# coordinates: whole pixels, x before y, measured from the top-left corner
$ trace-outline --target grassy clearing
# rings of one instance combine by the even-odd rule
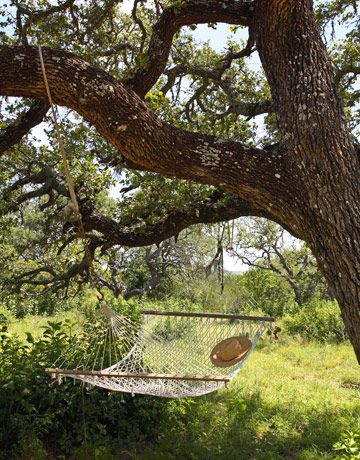
[[[51,316],[30,315],[20,319],[10,318],[9,327],[8,325],[9,332],[13,333],[18,335],[20,339],[25,339],[27,332],[31,333],[33,337],[37,338],[41,336],[43,332],[43,327],[50,321],[61,321],[68,320],[72,322],[77,323],[81,316],[79,312],[75,310],[71,310]]]
[[[350,345],[325,345],[292,341],[281,344],[268,344],[255,352],[229,388],[213,395],[184,401],[179,405],[169,403],[167,418],[163,420],[156,447],[133,450],[129,457],[143,460],[198,459],[245,459],[302,459],[328,459],[336,457],[332,445],[339,439],[341,432],[348,429],[360,432],[360,372]]]

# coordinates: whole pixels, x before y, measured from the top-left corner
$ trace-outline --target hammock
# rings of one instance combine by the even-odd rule
[[[93,343],[84,343],[81,349],[76,350],[65,359],[59,358],[54,366],[45,370],[53,377],[60,382],[67,377],[83,381],[90,386],[102,387],[108,390],[173,398],[198,396],[215,391],[225,386],[240,370],[250,355],[267,325],[273,318],[207,313],[173,312],[143,311],[141,324],[137,323],[122,315],[117,314],[104,304],[105,319],[94,325],[95,339]],[[217,362],[214,353],[217,345],[239,337],[247,340],[249,345],[245,352],[229,362]]]

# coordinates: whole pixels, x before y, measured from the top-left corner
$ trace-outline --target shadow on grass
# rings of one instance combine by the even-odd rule
[[[153,460],[185,460],[190,459],[209,460],[224,459],[229,460],[274,459],[321,459],[334,458],[333,445],[339,438],[342,432],[358,425],[360,418],[360,404],[356,410],[336,409],[307,407],[298,403],[291,407],[266,404],[259,393],[253,395],[244,401],[232,393],[224,393],[178,403],[170,409],[165,419],[159,422],[159,438],[156,446],[130,458]]]

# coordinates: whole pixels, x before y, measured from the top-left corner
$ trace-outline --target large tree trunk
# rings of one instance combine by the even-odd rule
[[[304,222],[301,232],[318,260],[319,266],[335,293],[352,343],[360,364],[360,226],[360,211],[359,162],[347,129],[343,109],[334,78],[333,71],[314,18],[311,1],[281,0],[259,0],[256,9],[256,33],[258,49],[271,89],[279,122],[286,144],[288,155],[302,192],[296,199]]]

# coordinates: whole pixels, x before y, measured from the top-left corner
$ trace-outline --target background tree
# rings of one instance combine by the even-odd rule
[[[270,271],[286,281],[292,289],[296,303],[300,306],[305,304],[311,300],[316,293],[323,298],[326,298],[328,294],[324,280],[317,268],[316,261],[305,244],[287,234],[284,230],[276,224],[268,220],[256,218],[254,219],[248,219],[246,223],[242,222],[237,226],[235,243],[229,252],[234,255],[244,264],[253,268]]]
[[[81,208],[93,255],[114,245],[141,246],[162,241],[194,223],[225,220],[244,215],[267,217],[279,223],[307,243],[340,304],[350,339],[360,361],[359,266],[359,204],[360,200],[358,150],[353,137],[356,133],[356,115],[347,124],[346,115],[351,116],[359,96],[355,83],[359,73],[358,20],[353,2],[328,2],[321,5],[315,16],[311,0],[256,0],[252,2],[177,1],[164,4],[135,1],[130,14],[121,14],[117,1],[107,0],[98,3],[69,0],[55,5],[48,2],[31,3],[16,1],[4,15],[4,25],[14,28],[12,33],[2,33],[0,95],[32,98],[38,100],[15,121],[12,115],[24,105],[9,100],[4,109],[6,124],[0,144],[7,163],[12,162],[11,147],[43,117],[47,100],[39,64],[38,49],[31,44],[47,45],[44,57],[54,101],[77,112],[86,122],[73,115],[65,123]],[[152,211],[132,215],[131,223],[118,211],[104,212],[97,173],[103,164],[124,176],[124,167],[178,177],[179,197],[167,203],[156,220]],[[35,148],[31,156],[38,160],[14,177],[5,172],[3,193],[7,201],[21,205],[22,200],[47,195],[51,206],[56,206],[68,196],[60,191],[62,184],[52,166],[51,172],[43,166],[44,149]],[[196,48],[190,34],[181,32],[183,27],[218,22],[249,28],[246,45],[239,40],[228,42],[226,51],[220,55],[208,47]],[[339,47],[327,50],[321,38],[320,27],[338,20],[354,25]],[[256,49],[259,54],[264,73],[255,73],[246,67],[246,60]],[[262,139],[256,136],[251,119],[266,113],[266,132]],[[86,263],[75,263],[75,275],[87,273]],[[181,180],[190,180],[217,188],[187,185]],[[156,177],[160,184],[167,180]]]

